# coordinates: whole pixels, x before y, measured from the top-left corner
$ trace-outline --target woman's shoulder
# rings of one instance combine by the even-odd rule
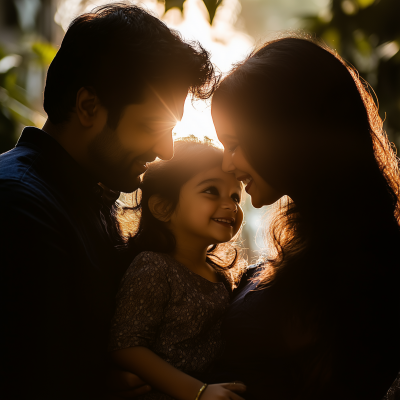
[[[239,285],[234,289],[235,292],[239,292],[241,290],[246,286],[248,286],[248,284],[253,284],[253,279],[257,277],[255,276],[262,271],[261,270],[263,267],[263,263],[259,262],[259,263],[254,264],[246,266],[246,267],[241,277]]]

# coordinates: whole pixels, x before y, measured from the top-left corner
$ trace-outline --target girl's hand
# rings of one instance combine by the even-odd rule
[[[234,392],[242,393],[246,391],[246,386],[242,383],[238,383],[230,383],[214,384],[208,385],[206,389],[202,395],[200,400],[245,400]]]

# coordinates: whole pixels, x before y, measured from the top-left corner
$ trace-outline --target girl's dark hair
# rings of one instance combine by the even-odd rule
[[[123,206],[117,214],[117,218],[121,235],[124,239],[131,259],[141,252],[146,251],[151,251],[163,253],[171,253],[175,248],[176,244],[174,235],[167,227],[165,223],[154,217],[149,208],[148,203],[151,196],[158,195],[166,202],[169,214],[173,213],[179,202],[180,191],[183,185],[197,174],[208,169],[222,165],[223,151],[208,142],[200,142],[193,138],[185,138],[174,142],[174,157],[170,160],[157,160],[149,165],[143,176],[138,190],[133,193],[132,204]],[[212,245],[207,252],[207,262],[218,270],[225,271],[230,270],[227,276],[234,283],[238,281],[244,263],[234,243],[234,237],[231,242]],[[130,199],[125,194],[125,202]]]
[[[108,112],[108,123],[111,128],[116,127],[124,107],[130,104],[143,102],[144,98],[144,90],[147,85],[156,86],[169,84],[185,88],[195,97],[204,99],[210,97],[218,80],[208,53],[198,42],[185,43],[177,32],[170,29],[161,21],[138,6],[119,3],[113,3],[98,8],[89,13],[81,15],[72,21],[63,39],[61,46],[48,70],[44,95],[44,108],[52,123],[57,124],[68,120],[70,114],[74,107],[78,90],[83,87],[90,87],[96,94]]]
[[[269,41],[235,67],[221,83],[213,98],[213,106],[221,109],[234,121],[240,145],[247,159],[266,182],[287,196],[277,203],[267,231],[269,246],[264,268],[259,276],[261,286],[269,286],[275,297],[276,317],[306,326],[311,319],[318,322],[318,335],[326,340],[314,366],[315,378],[332,379],[332,370],[325,371],[320,362],[325,356],[337,361],[346,350],[345,361],[364,360],[367,347],[369,358],[352,377],[348,375],[349,382],[363,382],[374,370],[377,393],[371,391],[363,398],[377,398],[391,385],[387,377],[400,366],[395,359],[399,359],[400,313],[399,289],[400,285],[400,183],[399,164],[395,152],[384,131],[378,111],[367,85],[354,69],[324,44],[305,36],[298,35]],[[312,390],[317,391],[318,384],[314,378]],[[375,365],[386,365],[382,370],[375,369]],[[343,377],[349,371],[342,369]]]

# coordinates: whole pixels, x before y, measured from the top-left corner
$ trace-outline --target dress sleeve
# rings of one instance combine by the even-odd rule
[[[150,348],[155,339],[157,330],[163,319],[165,307],[167,306],[170,296],[170,288],[168,282],[168,265],[157,253],[143,252],[137,256],[128,269],[121,283],[120,289],[117,295],[116,310],[111,327],[111,338],[109,351],[113,351],[138,346],[142,346]]]

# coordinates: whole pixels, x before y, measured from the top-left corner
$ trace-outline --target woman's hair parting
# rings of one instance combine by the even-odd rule
[[[180,192],[183,185],[200,172],[222,165],[223,150],[212,145],[210,141],[201,142],[192,136],[175,141],[174,148],[174,157],[170,160],[157,160],[149,164],[148,168],[144,174],[138,190],[132,194],[131,204],[127,204],[129,195],[125,195],[125,204],[117,211],[117,219],[121,236],[125,239],[125,246],[131,258],[144,251],[151,251],[163,253],[171,253],[175,248],[176,244],[174,235],[167,227],[165,223],[155,217],[150,210],[148,202],[151,196],[157,195],[165,205],[166,216],[172,215],[179,202]],[[207,250],[207,262],[218,270],[226,272],[233,282],[238,282],[244,263],[239,250],[233,241],[239,236],[239,232],[230,242],[213,245]]]

